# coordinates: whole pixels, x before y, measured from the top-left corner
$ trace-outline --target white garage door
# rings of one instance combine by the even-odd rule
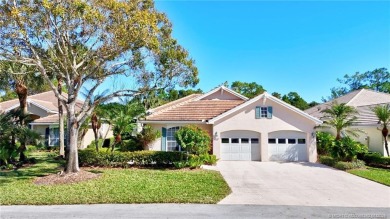
[[[260,145],[259,134],[255,132],[245,131],[241,131],[231,131],[225,132],[221,134],[221,160],[235,160],[239,161],[241,160],[245,161],[256,160],[260,160]]]
[[[268,153],[270,161],[308,161],[307,154],[306,133],[297,132],[293,131],[280,131],[274,132],[269,134],[268,143]]]

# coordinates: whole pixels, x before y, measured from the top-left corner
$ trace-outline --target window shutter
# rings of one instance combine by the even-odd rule
[[[166,128],[164,127],[162,127],[162,131],[161,144],[161,151],[166,151]]]
[[[267,107],[267,117],[268,119],[272,119],[272,116],[273,110],[271,106]]]
[[[45,145],[48,146],[49,146],[49,140],[50,130],[48,126],[45,130]]]
[[[258,106],[256,106],[255,111],[255,117],[256,119],[260,119],[261,117],[261,108]]]

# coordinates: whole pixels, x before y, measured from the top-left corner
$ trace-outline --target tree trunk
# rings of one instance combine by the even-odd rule
[[[337,131],[336,138],[337,142],[339,140],[341,140],[341,131]]]
[[[19,101],[20,107],[20,112],[19,119],[20,125],[25,126],[26,124],[25,119],[28,113],[27,106],[27,100],[28,90],[26,86],[20,81],[17,81],[15,85],[15,92],[17,93]],[[19,162],[20,161],[24,162],[26,161],[26,157],[24,153],[26,149],[26,142],[24,141],[20,141],[21,144],[18,150],[20,154]]]
[[[69,148],[69,151],[67,155],[67,161],[65,169],[65,174],[71,173],[75,173],[79,172],[78,151],[77,144],[78,138],[79,126],[75,116],[74,106],[68,106],[68,143],[67,148]]]
[[[64,126],[64,122],[63,107],[60,100],[58,100],[58,105],[59,123],[59,140],[60,146],[59,144],[60,150],[60,156],[64,158],[65,156],[65,145],[64,138],[65,140]],[[57,77],[58,85],[57,89],[58,89],[59,94],[62,94],[62,79],[59,77]]]
[[[387,151],[387,156],[390,156],[388,146],[387,137],[389,132],[386,126],[384,126],[384,128],[382,130],[382,134],[384,138],[386,153]]]
[[[98,119],[96,114],[95,112],[92,116],[91,120],[92,126],[92,127],[94,134],[96,150],[97,152],[99,151],[98,138],[98,131],[100,128],[99,120]]]

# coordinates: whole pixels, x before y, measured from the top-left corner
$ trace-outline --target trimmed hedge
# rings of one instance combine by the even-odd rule
[[[187,156],[186,153],[180,152],[149,151],[120,152],[116,151],[112,152],[102,151],[97,152],[93,149],[79,150],[79,162],[80,166],[89,166],[112,167],[123,167],[136,166],[141,167],[145,166],[152,167],[166,167],[173,166],[175,162],[179,162],[187,160]]]
[[[364,168],[365,166],[365,162],[360,160],[355,160],[357,161],[349,162],[344,162],[340,161],[335,164],[334,167],[335,168],[341,170],[346,170],[353,169]]]
[[[319,158],[319,162],[322,164],[333,167],[336,163],[338,161],[333,158],[334,157],[326,156],[320,156]]]
[[[354,169],[361,168],[365,167],[365,162],[361,160],[351,161],[353,162],[349,162],[337,161],[339,160],[332,158],[334,157],[326,156],[320,156],[319,159],[320,163],[328,166],[333,167],[337,169],[344,170]]]
[[[383,157],[380,153],[374,152],[370,152],[372,153],[367,153],[361,156],[361,159],[365,161],[368,165],[377,166],[386,166],[390,165],[390,157]]]

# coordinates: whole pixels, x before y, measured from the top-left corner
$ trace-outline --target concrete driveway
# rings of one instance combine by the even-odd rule
[[[390,207],[390,187],[361,178],[348,173],[331,168],[320,164],[308,163],[287,163],[267,162],[233,161],[219,161],[217,167],[231,188],[233,192],[218,204],[247,204],[270,205],[288,205],[311,206],[329,206],[352,207]]]

